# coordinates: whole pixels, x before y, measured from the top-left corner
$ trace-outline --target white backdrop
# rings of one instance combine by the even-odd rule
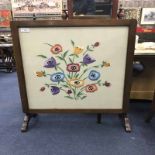
[[[124,77],[125,73],[126,57],[128,37],[128,27],[122,26],[118,27],[76,27],[38,28],[30,28],[26,29],[20,28],[19,31],[20,41],[22,56],[25,77],[26,83],[26,87],[28,98],[29,105],[30,109],[122,109],[122,104],[124,85]],[[50,52],[50,46],[44,43],[48,43],[52,45],[59,44],[63,47],[64,51],[61,54],[68,49],[71,55],[73,51],[73,47],[70,40],[73,40],[76,46],[83,48],[96,42],[99,42],[99,46],[94,48],[93,52],[88,51],[88,55],[97,60],[85,67],[88,68],[99,64],[103,61],[109,62],[111,66],[102,68],[92,69],[98,71],[101,75],[100,80],[104,81],[108,81],[111,85],[110,87],[98,86],[97,84],[98,90],[93,93],[86,93],[87,97],[83,100],[79,99],[79,100],[70,99],[63,97],[66,95],[64,91],[60,91],[60,93],[56,95],[52,95],[51,91],[45,85],[45,83],[51,83],[50,76],[42,77],[36,76],[36,72],[40,71],[44,71],[48,74],[56,73],[56,69],[46,68],[42,66],[47,58],[41,58],[36,55],[44,55],[49,58],[54,57],[58,61],[57,57],[55,57],[59,55],[55,55]],[[95,83],[95,81],[90,81],[89,79],[85,79],[85,85]],[[82,52],[77,59],[78,62],[82,61],[84,56],[83,56]],[[66,73],[66,65],[62,62],[60,65]],[[39,89],[43,87],[47,88],[43,92]]]

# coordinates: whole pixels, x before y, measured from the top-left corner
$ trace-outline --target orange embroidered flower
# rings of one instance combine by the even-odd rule
[[[37,71],[39,72],[36,72],[36,74],[38,77],[42,77],[45,76],[45,72],[41,71]]]
[[[85,91],[88,92],[92,93],[93,92],[97,91],[97,86],[94,84],[89,84],[91,85],[87,85],[85,88]]]
[[[78,88],[83,86],[84,84],[84,80],[74,79],[72,79],[68,81],[69,84],[74,87]]]
[[[75,47],[74,50],[74,54],[78,55],[79,54],[83,52],[83,49],[79,47]]]
[[[54,44],[56,45],[52,46],[50,51],[54,54],[60,54],[58,53],[62,52],[62,46],[59,44]]]
[[[110,67],[110,63],[108,63],[103,61],[102,63],[102,67]]]

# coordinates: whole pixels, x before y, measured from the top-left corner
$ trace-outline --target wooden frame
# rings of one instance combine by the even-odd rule
[[[128,105],[130,93],[131,83],[132,69],[132,65],[134,53],[135,34],[136,30],[136,20],[119,20],[121,21],[113,20],[106,20],[90,19],[92,20],[87,19],[84,23],[83,20],[79,20],[75,19],[77,20],[59,21],[12,21],[11,24],[12,35],[13,37],[14,51],[17,67],[18,78],[20,91],[21,98],[23,111],[26,115],[24,119],[24,122],[22,126],[22,131],[27,131],[29,121],[32,116],[36,116],[37,113],[63,112],[68,113],[82,112],[85,113],[98,113],[96,114],[105,113],[115,113],[120,114],[122,121],[123,119],[125,130],[130,132],[132,130],[131,129],[127,115]],[[27,33],[29,33],[29,28],[45,28],[46,30],[46,26],[48,28],[72,28],[83,28],[87,27],[94,28],[94,27],[98,28],[103,27],[103,28],[108,27],[113,27],[111,28],[120,27],[125,27],[128,29],[127,34],[127,43],[126,47],[127,51],[126,56],[126,60],[124,74],[125,74],[123,86],[122,107],[120,108],[109,109],[99,108],[91,109],[93,108],[83,108],[85,109],[78,108],[60,109],[62,108],[44,109],[38,109],[36,108],[32,109],[29,107],[28,96],[26,86],[25,74],[23,64],[22,51],[20,37],[19,33],[19,29],[23,28],[22,32]],[[98,115],[99,117],[98,118],[100,119],[100,115]]]
[[[155,8],[144,8],[142,9],[141,18],[141,23],[139,24],[144,25],[154,25],[155,23]]]
[[[101,15],[101,17],[97,16],[92,16],[94,15],[90,16],[84,16],[78,17],[80,16],[75,17],[77,16],[74,17],[73,14],[73,0],[68,0],[68,17],[69,19],[74,18],[96,18],[96,17],[103,18]],[[111,18],[112,18],[116,19],[117,17],[118,4],[118,0],[112,0],[112,9]]]

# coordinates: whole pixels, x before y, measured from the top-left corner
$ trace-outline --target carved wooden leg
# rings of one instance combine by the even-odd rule
[[[123,126],[124,126],[126,132],[131,132],[131,127],[129,119],[127,115],[128,114],[126,114],[122,113],[124,114],[119,114],[119,118],[121,118],[123,122]]]
[[[26,114],[24,117],[24,121],[21,128],[21,132],[26,132],[28,129],[29,122],[30,120],[30,116],[31,118],[30,114]]]
[[[97,123],[100,124],[101,124],[101,122],[102,114],[100,113],[98,114],[97,115]]]
[[[26,132],[28,130],[29,122],[32,117],[36,117],[38,115],[36,114],[26,114],[24,117],[24,121],[21,128],[21,132]]]

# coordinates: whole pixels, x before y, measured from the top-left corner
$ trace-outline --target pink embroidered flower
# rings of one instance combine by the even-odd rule
[[[88,92],[92,93],[93,92],[97,91],[97,86],[94,84],[89,84],[91,85],[87,85],[85,88],[85,91]]]
[[[67,71],[70,72],[79,72],[80,70],[80,65],[77,63],[71,63],[73,64],[68,64],[67,67]]]
[[[56,45],[52,46],[50,51],[54,54],[60,54],[58,53],[62,52],[62,46],[59,44],[54,44]]]

